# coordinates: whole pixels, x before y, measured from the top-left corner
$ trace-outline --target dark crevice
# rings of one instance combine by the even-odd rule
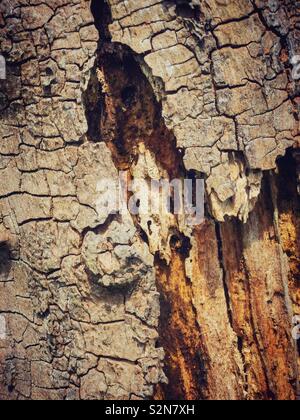
[[[84,106],[88,127],[88,131],[87,136],[89,141],[98,142],[102,141],[102,135],[99,121],[104,109],[104,96],[100,82],[97,75],[97,70],[99,67],[99,61],[100,51],[103,47],[101,46],[111,43],[111,37],[108,27],[112,20],[110,8],[107,2],[103,0],[104,1],[91,0],[91,11],[94,18],[94,24],[99,33],[99,42],[96,61],[94,66],[91,70],[90,77],[86,91],[82,94],[82,101]]]
[[[0,280],[3,278],[5,280],[7,279],[11,270],[12,263],[11,260],[11,253],[9,243],[5,242],[1,242],[3,243],[0,243]]]
[[[8,391],[10,394],[14,392],[15,388],[13,385],[8,385],[7,389],[8,387]]]
[[[99,115],[101,115],[103,107],[103,95],[101,90],[101,86],[97,77],[97,64],[92,68],[90,77],[87,88],[83,95],[82,99],[86,117],[88,128],[87,136],[89,141],[97,142],[101,142],[101,133],[99,121]]]
[[[37,317],[43,320],[48,318],[50,314],[50,309],[48,308],[44,311],[37,312]]]
[[[217,240],[218,248],[218,255],[221,271],[222,269],[223,277],[223,283],[226,302],[227,308],[228,318],[231,326],[233,329],[233,317],[231,307],[229,288],[228,288],[226,276],[226,269],[224,264],[223,247],[221,231],[221,228],[219,223],[215,223],[215,228]]]
[[[156,99],[153,89],[141,68],[141,57],[136,54],[128,47],[122,44],[112,42],[108,27],[112,20],[109,6],[106,2],[93,0],[91,7],[100,36],[98,55],[89,85],[85,101],[89,126],[90,139],[97,138],[106,142],[111,150],[116,167],[120,170],[128,170],[138,157],[138,146],[141,141],[155,154],[157,160],[168,172],[172,180],[184,174],[184,167],[180,153],[176,147],[176,140],[173,134],[166,128],[162,115],[162,104]],[[104,90],[97,79],[97,71],[100,71],[105,85]]]
[[[106,0],[91,0],[91,11],[94,18],[94,23],[99,33],[100,37],[100,43],[111,41],[111,37],[108,26],[112,23],[112,19],[110,7]]]
[[[189,258],[191,249],[192,248],[190,239],[181,233],[181,232],[178,231],[172,235],[170,241],[170,246],[172,250],[177,252],[185,259]]]
[[[200,14],[200,6],[193,0],[173,0],[176,5],[176,14],[181,17],[185,19],[192,19],[199,20]]]

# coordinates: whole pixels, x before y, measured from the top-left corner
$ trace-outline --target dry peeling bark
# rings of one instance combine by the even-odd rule
[[[0,49],[7,62],[7,81],[1,81],[0,104],[0,316],[7,335],[0,335],[0,399],[295,399],[297,395],[299,350],[292,336],[292,317],[300,314],[299,275],[299,156],[297,150],[299,139],[299,86],[292,76],[291,59],[299,53],[299,2],[285,0],[180,0],[176,1],[150,0],[53,0],[46,2],[31,0],[3,0],[0,4]],[[129,179],[204,178],[206,183],[206,221],[197,227],[187,226],[183,218],[170,215],[108,216],[97,211],[97,183],[104,178],[117,179],[119,170],[126,171]]]

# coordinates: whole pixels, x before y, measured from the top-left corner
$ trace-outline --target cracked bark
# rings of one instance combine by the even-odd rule
[[[5,338],[0,329],[0,399],[7,399],[296,399],[298,390],[299,349],[292,337],[292,317],[300,314],[299,287],[299,152],[299,85],[292,77],[290,59],[299,53],[298,36],[299,4],[290,0],[272,1],[156,1],[51,0],[51,4],[15,0],[8,3],[3,0],[0,5],[0,50],[7,60],[7,81],[1,81],[0,104],[0,326],[5,325]],[[126,171],[129,179],[204,178],[206,183],[206,221],[193,229],[173,215],[107,216],[97,212],[97,182],[104,178],[117,179],[118,170]]]

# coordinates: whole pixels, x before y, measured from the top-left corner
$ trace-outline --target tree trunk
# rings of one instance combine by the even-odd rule
[[[0,5],[0,51],[6,61],[6,79],[0,82],[0,399],[78,399],[295,400],[299,394],[299,347],[296,342],[300,312],[299,271],[299,139],[299,3],[291,0],[139,0],[52,0],[45,3],[26,0],[3,0]],[[176,214],[134,213],[108,214],[98,206],[104,201],[99,183],[107,179],[116,184],[121,171],[129,181],[205,179],[205,221],[193,227]]]

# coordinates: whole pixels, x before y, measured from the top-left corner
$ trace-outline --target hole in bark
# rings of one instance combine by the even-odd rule
[[[211,19],[210,19],[206,21],[204,27],[206,33],[209,33],[213,31],[213,28]]]
[[[152,224],[152,221],[149,221],[147,222],[149,234],[152,235],[152,233],[153,233],[151,228]]]
[[[13,385],[9,385],[8,387],[8,391],[9,393],[13,393],[14,389],[15,389]]]
[[[109,6],[106,0],[92,0],[91,3],[91,11],[93,15],[95,24],[95,26],[99,32],[100,36],[100,42],[103,42],[105,40],[110,40],[111,38],[110,33],[108,29],[108,25],[113,22],[112,21],[111,11]]]
[[[111,42],[108,26],[111,21],[110,8],[104,1],[93,0],[91,7],[100,36],[97,67],[105,84],[105,92],[97,103],[98,109],[89,102],[86,105],[89,124],[89,134],[96,130],[96,136],[101,135],[101,140],[106,142],[111,149],[115,165],[120,170],[128,170],[138,155],[138,143],[143,142],[147,149],[151,150],[162,167],[167,170],[172,179],[177,178],[184,172],[181,155],[177,149],[175,137],[166,127],[162,115],[162,104],[157,101],[151,85],[141,68],[140,59],[130,48],[124,45]],[[90,89],[85,96],[90,97]],[[94,83],[90,80],[90,87]]]
[[[183,5],[181,5],[177,6],[177,14],[182,17],[192,19],[197,17],[197,11],[191,8],[189,5],[185,4]]]
[[[11,262],[10,249],[8,244],[6,243],[0,243],[0,280],[2,279],[5,281],[7,279],[11,269]]]
[[[182,17],[186,19],[198,19],[200,15],[200,6],[193,0],[175,0],[176,7],[176,11],[177,15]]]
[[[45,70],[47,76],[52,76],[53,74],[53,70],[49,67],[48,66]]]
[[[50,313],[49,307],[45,312],[41,312],[37,313],[38,318],[43,319],[45,319],[49,317]]]
[[[43,87],[44,93],[46,96],[50,97],[51,95],[51,85],[48,85]]]
[[[179,237],[175,235],[173,235],[170,240],[170,245],[172,249],[178,249],[178,245],[180,244],[181,246],[181,242]]]
[[[98,142],[101,141],[101,132],[100,127],[99,116],[102,112],[103,102],[103,97],[101,91],[101,87],[99,82],[97,78],[96,69],[96,65],[91,71],[90,79],[86,90],[83,95],[83,101],[88,127],[88,132],[87,134],[90,141]]]
[[[175,234],[171,236],[170,241],[170,246],[173,251],[177,252],[185,259],[189,258],[189,255],[191,250],[191,246],[190,239],[186,237],[182,234],[179,231],[178,234]]]
[[[144,243],[145,242],[149,247],[149,241],[148,236],[144,230],[143,230],[140,226],[138,230],[140,235],[140,236]]]

